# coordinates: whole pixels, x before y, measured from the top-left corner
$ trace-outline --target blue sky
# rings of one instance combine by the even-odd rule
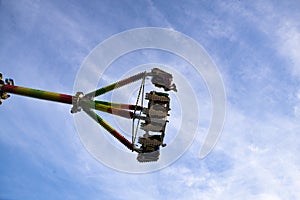
[[[18,85],[72,94],[77,72],[87,55],[100,43],[112,35],[134,28],[149,27],[159,27],[172,29],[181,32],[194,39],[204,47],[218,67],[223,78],[227,96],[227,112],[225,125],[220,139],[213,151],[201,161],[198,156],[203,134],[207,128],[203,119],[204,125],[199,124],[199,135],[182,157],[168,167],[155,172],[144,174],[123,173],[109,168],[94,159],[86,150],[80,141],[72,116],[69,112],[70,106],[15,96],[3,103],[0,113],[1,128],[0,137],[0,199],[130,199],[135,198],[148,199],[300,199],[300,160],[298,155],[300,143],[298,135],[300,131],[300,59],[298,55],[300,51],[300,2],[296,0],[284,1],[253,1],[249,3],[241,1],[142,1],[9,1],[1,0],[0,5],[0,71],[7,77],[12,77]],[[168,66],[181,61],[173,61],[166,55],[148,51],[145,57],[141,52],[138,59],[134,53],[113,65],[125,63],[132,66],[152,62],[166,61]],[[210,114],[208,93],[203,88],[203,81],[199,80],[201,86],[194,88],[204,100],[199,99],[201,110],[204,116]],[[114,76],[107,80],[115,80]],[[199,83],[194,81],[193,86]]]

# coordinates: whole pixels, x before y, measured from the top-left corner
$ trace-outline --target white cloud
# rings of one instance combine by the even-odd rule
[[[230,107],[229,118],[220,141],[212,153],[205,160],[198,160],[191,156],[190,152],[182,158],[186,162],[179,162],[161,171],[162,177],[172,177],[172,179],[162,179],[162,183],[167,189],[170,183],[175,183],[167,194],[169,198],[182,199],[182,198],[189,199],[259,199],[267,198],[272,199],[292,199],[299,198],[300,194],[296,189],[300,186],[298,181],[300,174],[298,168],[300,161],[294,153],[300,144],[296,140],[300,127],[290,120],[278,116],[274,116],[263,121],[251,118]],[[213,169],[221,169],[222,163],[233,163],[221,171]],[[222,153],[223,160],[219,160],[216,156],[218,152]],[[196,141],[193,145],[199,145]],[[176,191],[174,194],[170,191]],[[211,162],[217,162],[212,164]]]
[[[300,49],[300,27],[299,20],[296,19],[286,18],[281,19],[279,30],[278,28],[277,32],[278,38],[277,46],[280,53],[282,55],[288,59],[289,63],[291,66],[291,74],[297,77],[300,78],[300,59],[299,55]]]
[[[296,96],[295,100],[296,102],[293,108],[294,114],[295,117],[299,118],[300,116],[300,90],[298,90],[298,91],[295,96]]]
[[[173,26],[164,15],[154,4],[152,0],[148,0],[147,2],[148,4],[147,8],[147,12],[149,12],[149,16],[150,15],[153,17],[149,18],[154,24],[162,24],[160,25],[171,29],[172,29]]]
[[[298,55],[300,48],[300,32],[299,13],[295,11],[291,11],[290,7],[284,5],[284,3],[280,6],[271,1],[265,1],[253,4],[254,11],[249,19],[253,21],[259,30],[260,30],[267,35],[272,43],[269,44],[284,58],[288,61],[287,65],[287,69],[291,72],[291,74],[299,79],[300,77],[300,59]],[[253,15],[257,12],[257,16]]]

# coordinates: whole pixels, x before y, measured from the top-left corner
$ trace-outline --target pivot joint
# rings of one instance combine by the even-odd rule
[[[73,114],[81,111],[82,110],[81,101],[84,97],[84,96],[83,92],[77,92],[75,96],[74,96],[72,100],[73,106],[71,109],[71,113]]]
[[[5,79],[5,83],[3,80],[3,76],[1,72],[0,75],[0,105],[2,104],[2,100],[4,100],[10,97],[10,95],[3,91],[2,88],[5,85],[12,85],[13,87],[14,83],[13,79],[9,78]]]

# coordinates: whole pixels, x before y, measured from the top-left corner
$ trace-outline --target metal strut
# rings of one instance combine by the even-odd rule
[[[139,80],[142,79],[147,76],[147,71],[140,73],[130,77],[114,83],[96,90],[85,95],[85,97],[90,98],[96,97],[113,90],[129,84]]]
[[[69,95],[46,91],[23,87],[11,85],[2,85],[1,88],[1,92],[3,93],[7,93],[21,95],[23,96],[35,98],[45,100],[59,102],[59,103],[72,104],[72,102],[73,96]]]
[[[145,79],[145,77],[144,77],[141,83],[141,84],[138,95],[135,106],[133,118],[132,123],[132,144],[134,144],[136,139],[137,134],[139,125],[140,123],[141,118],[138,118],[138,122],[135,131],[134,129],[135,121],[134,123],[136,116],[136,111],[139,109],[137,109],[140,96],[142,93],[142,97],[141,106],[143,108],[144,89]],[[141,109],[139,113],[139,115],[140,117],[143,109]]]
[[[136,149],[134,149],[133,144],[129,141],[121,134],[117,131],[105,121],[98,115],[95,112],[88,108],[84,107],[83,108],[84,112],[86,113],[99,124],[113,136],[117,139],[124,145],[129,149],[133,151],[136,151]]]

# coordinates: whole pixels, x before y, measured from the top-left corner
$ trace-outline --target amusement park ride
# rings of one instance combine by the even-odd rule
[[[14,81],[11,79],[7,79],[3,80],[2,74],[0,72],[0,105],[2,104],[2,100],[9,98],[11,94],[15,94],[40,99],[68,104],[72,104],[71,113],[74,114],[82,110],[99,124],[107,131],[130,150],[138,153],[137,160],[140,162],[150,162],[159,160],[159,154],[160,146],[165,147],[166,145],[164,141],[166,125],[169,121],[167,119],[170,109],[170,98],[167,92],[172,90],[177,91],[175,84],[172,83],[173,79],[172,75],[158,68],[154,68],[149,72],[143,72],[122,80],[96,90],[85,95],[81,92],[77,92],[75,96],[22,87],[14,85]],[[134,82],[140,80],[141,80],[138,96],[135,105],[94,100],[94,98],[113,90]],[[130,141],[126,138],[94,112],[93,109],[126,118],[132,119],[132,137]],[[151,81],[154,86],[159,88],[163,88],[165,92],[151,91],[145,95],[145,99],[149,101],[147,107],[143,107],[144,93],[144,86],[147,77],[151,77]],[[137,133],[139,128],[146,133],[138,137],[137,144],[136,141]],[[138,105],[140,97],[141,95],[141,105]]]

